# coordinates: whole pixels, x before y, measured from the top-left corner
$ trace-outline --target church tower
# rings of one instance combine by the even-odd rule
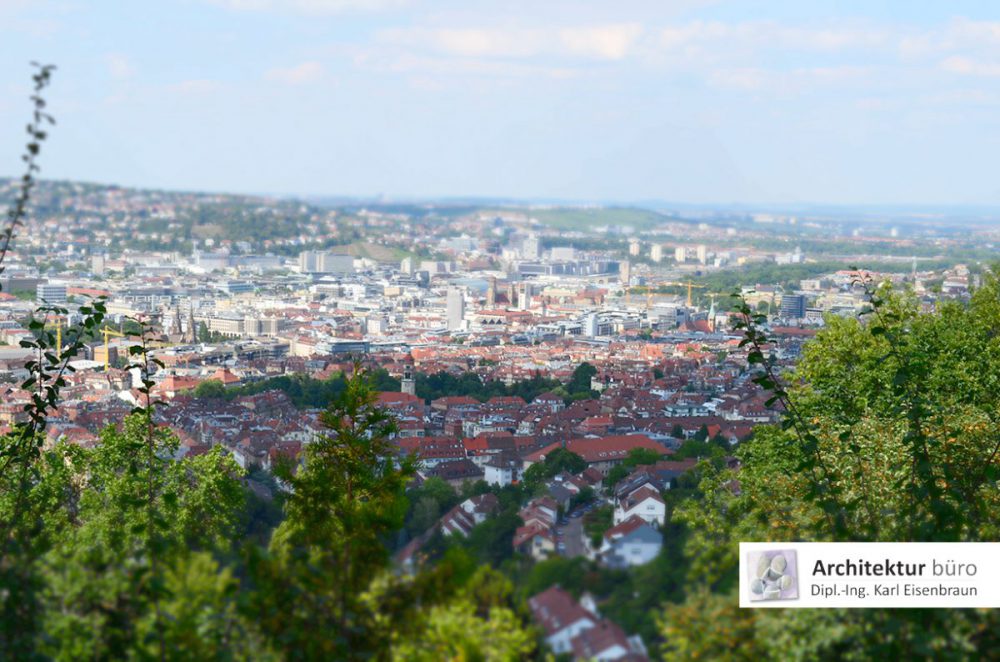
[[[401,382],[401,392],[411,395],[416,395],[416,388],[413,369],[412,356],[408,355],[403,368],[403,376]]]

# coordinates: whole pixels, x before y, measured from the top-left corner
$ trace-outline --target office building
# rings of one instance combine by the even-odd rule
[[[449,330],[456,330],[462,328],[465,314],[465,304],[463,295],[461,290],[457,288],[449,288],[446,301],[446,312],[447,326]]]
[[[784,294],[781,299],[781,304],[780,308],[781,316],[786,319],[803,319],[806,315],[806,300],[804,295],[794,294]]]

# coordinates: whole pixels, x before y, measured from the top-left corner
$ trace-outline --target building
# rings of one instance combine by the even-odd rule
[[[449,330],[456,330],[462,328],[465,314],[465,304],[463,295],[461,290],[457,288],[449,288],[447,293],[446,308],[446,312],[447,326]]]
[[[534,622],[542,629],[545,642],[558,657],[576,661],[647,660],[648,653],[639,635],[629,637],[617,624],[600,616],[593,598],[585,593],[577,603],[568,592],[558,586],[554,586],[530,598],[528,603]]]
[[[685,263],[687,256],[687,249],[681,246],[675,247],[675,261],[679,263]]]
[[[303,273],[314,273],[345,274],[354,272],[354,258],[349,255],[320,251],[305,251],[299,254],[299,270]]]
[[[576,259],[576,250],[572,247],[552,247],[551,252],[550,259],[555,262],[569,262]]]
[[[255,288],[252,283],[245,281],[226,280],[218,283],[217,288],[221,291],[231,295],[246,294],[253,293]]]
[[[631,264],[629,260],[625,260],[620,263],[619,272],[620,282],[627,287],[630,283],[631,277]]]
[[[663,260],[663,246],[660,244],[653,244],[651,248],[650,255],[651,260],[658,263]]]
[[[401,261],[400,270],[401,273],[407,275],[413,275],[414,271],[414,262],[412,257],[406,257]]]
[[[541,256],[541,246],[540,239],[535,235],[533,234],[524,239],[521,252],[522,258],[530,260],[538,260]]]
[[[806,317],[806,299],[804,295],[794,294],[784,294],[781,299],[780,313],[782,318],[789,319],[801,319]]]
[[[411,395],[416,395],[416,386],[413,371],[413,367],[411,363],[407,362],[404,366],[401,382],[401,392]]]
[[[49,304],[60,305],[67,303],[67,287],[65,284],[39,283],[36,287],[36,300]]]
[[[631,239],[629,242],[629,255],[632,257],[638,257],[641,252],[641,242],[637,239]]]
[[[621,569],[648,563],[657,557],[662,547],[663,538],[661,533],[647,521],[638,516],[634,516],[607,530],[604,534],[600,555],[603,562],[610,567]]]
[[[534,621],[540,625],[544,633],[545,641],[556,655],[572,653],[572,640],[583,631],[595,627],[599,619],[594,613],[578,604],[568,592],[558,587],[553,587],[529,599],[529,605]]]
[[[700,264],[707,264],[708,258],[708,251],[706,245],[698,245],[696,249],[696,253],[697,259]]]
[[[613,520],[616,526],[634,517],[638,517],[647,522],[663,525],[666,511],[665,503],[658,490],[648,482],[625,494],[619,494],[616,498],[615,502]]]
[[[497,289],[497,278],[491,275],[488,279],[486,294],[486,300],[485,302],[487,307],[492,309],[496,305]]]

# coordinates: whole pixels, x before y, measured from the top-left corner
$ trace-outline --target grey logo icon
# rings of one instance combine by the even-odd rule
[[[789,600],[798,598],[797,566],[795,550],[776,550],[772,551],[755,551],[747,553],[747,567],[749,575],[749,601],[776,600]]]

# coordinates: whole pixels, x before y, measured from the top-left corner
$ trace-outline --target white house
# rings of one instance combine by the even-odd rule
[[[540,625],[545,634],[545,641],[556,655],[570,653],[574,650],[572,640],[583,631],[595,626],[599,619],[595,614],[585,609],[573,599],[571,595],[556,585],[529,599],[529,605],[535,621]]]
[[[644,484],[636,489],[624,495],[620,495],[615,499],[614,524],[620,524],[633,516],[637,516],[648,522],[663,525],[665,521],[666,506],[664,501],[657,490],[649,484]]]
[[[610,567],[621,568],[646,564],[656,558],[662,547],[662,534],[650,524],[637,515],[634,515],[622,523],[607,530],[604,535],[600,555],[604,563]]]

